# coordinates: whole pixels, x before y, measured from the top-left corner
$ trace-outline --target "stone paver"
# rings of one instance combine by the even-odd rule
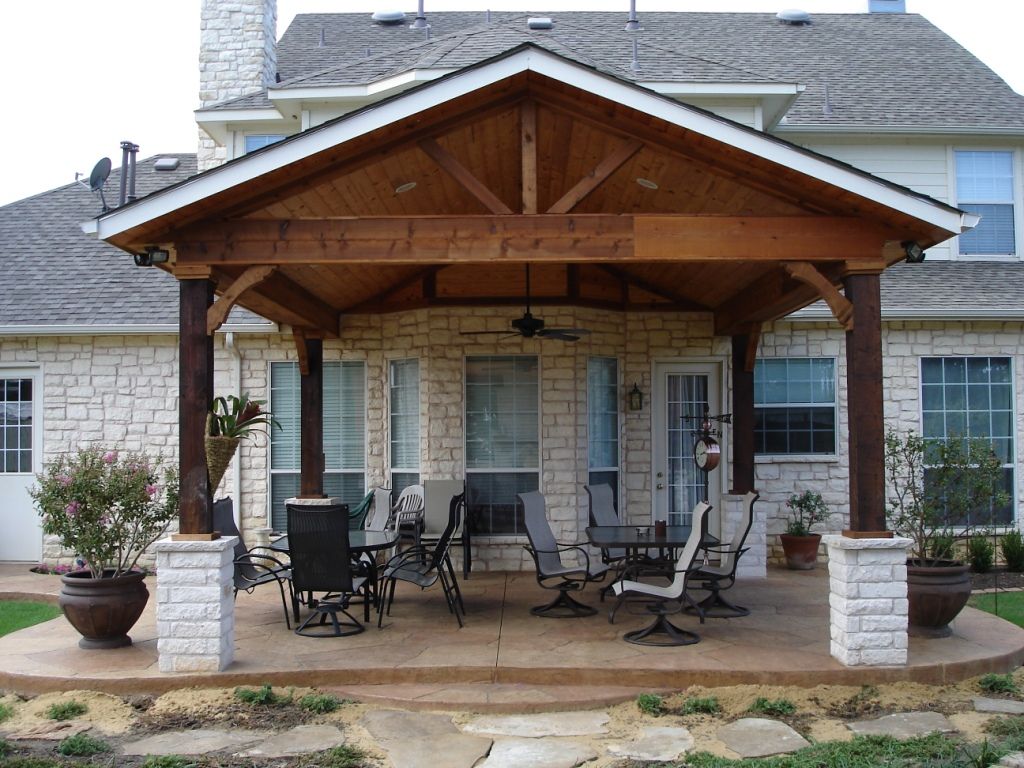
[[[453,725],[450,716],[390,710],[368,711],[360,722],[388,754],[392,764],[404,768],[472,768],[491,749],[492,739],[462,733]]]
[[[925,736],[934,732],[951,732],[955,729],[948,719],[942,714],[934,712],[906,712],[884,716],[875,720],[857,721],[846,725],[854,733],[860,735],[887,735],[899,740],[903,740]]]
[[[973,700],[975,711],[986,713],[1017,714],[1024,714],[1024,702],[1013,700],[978,697]]]
[[[245,757],[256,757],[279,758],[321,751],[342,745],[345,741],[344,733],[338,727],[329,725],[301,725],[283,732],[272,735],[267,739],[240,752],[236,756]]]
[[[1015,752],[1004,756],[997,765],[1003,768],[1024,768],[1024,752]]]
[[[504,738],[495,740],[489,755],[479,768],[568,768],[573,768],[597,757],[597,752],[589,745],[578,740],[569,738]]]
[[[126,755],[200,755],[229,750],[238,750],[266,738],[266,732],[237,729],[230,730],[210,729],[198,729],[196,730],[166,732],[123,745],[122,753]]]
[[[475,718],[462,726],[462,730],[468,733],[488,734],[515,737],[572,736],[597,735],[606,734],[609,715],[605,712],[561,712],[531,715],[483,716]]]
[[[15,740],[60,740],[87,731],[92,727],[90,723],[77,721],[51,721],[24,727],[19,730],[3,733],[7,738]]]
[[[608,745],[607,751],[611,756],[646,761],[668,761],[675,760],[694,747],[694,740],[688,729],[684,727],[647,726],[642,728],[638,737],[628,742],[616,742]]]
[[[730,749],[744,758],[752,758],[793,752],[808,746],[808,742],[793,729],[784,723],[774,720],[762,718],[743,718],[720,728],[716,736]]]

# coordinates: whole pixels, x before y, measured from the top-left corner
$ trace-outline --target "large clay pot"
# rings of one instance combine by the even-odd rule
[[[149,597],[149,592],[143,581],[144,573],[136,571],[114,578],[107,577],[99,579],[92,578],[89,570],[80,570],[62,576],[62,585],[58,603],[68,621],[83,636],[78,643],[81,648],[91,649],[114,648],[130,645],[132,641],[127,633],[141,616]]]
[[[971,582],[968,565],[952,561],[939,561],[934,565],[920,565],[916,560],[908,560],[907,566],[908,572],[909,634],[924,637],[946,637],[952,633],[949,623],[955,618],[966,604],[971,594]]]
[[[788,569],[797,570],[812,570],[816,566],[818,550],[821,538],[820,534],[811,534],[804,536],[796,536],[788,534],[780,534],[780,539],[785,555]]]

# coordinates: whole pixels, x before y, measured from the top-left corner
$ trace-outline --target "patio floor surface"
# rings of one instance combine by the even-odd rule
[[[0,638],[0,688],[32,694],[71,689],[98,690],[116,694],[158,693],[190,686],[228,686],[263,683],[330,688],[361,699],[397,702],[408,706],[504,708],[584,707],[630,698],[639,690],[670,690],[697,684],[715,686],[748,683],[811,686],[824,683],[858,685],[906,680],[936,685],[990,672],[1008,672],[1024,661],[1024,630],[991,615],[969,608],[955,621],[950,639],[910,639],[910,663],[907,667],[847,668],[829,655],[828,576],[823,567],[811,573],[770,569],[767,580],[740,582],[730,598],[752,609],[750,617],[708,620],[702,627],[694,617],[676,616],[674,622],[701,635],[698,645],[673,648],[647,648],[623,642],[622,633],[647,625],[651,618],[620,610],[615,626],[608,623],[606,611],[585,619],[548,619],[530,616],[529,607],[547,602],[553,593],[539,589],[531,573],[478,573],[461,583],[468,617],[462,630],[447,611],[439,587],[425,592],[400,583],[393,610],[379,632],[374,623],[357,637],[318,639],[299,637],[286,629],[279,597],[272,585],[236,599],[236,660],[224,673],[169,675],[158,672],[154,599],[132,633],[135,645],[121,650],[88,651],[77,648],[78,635],[62,617]],[[55,600],[60,579],[31,573],[26,564],[0,564],[0,600],[33,597]],[[599,606],[597,590],[591,587],[583,594],[584,602]]]

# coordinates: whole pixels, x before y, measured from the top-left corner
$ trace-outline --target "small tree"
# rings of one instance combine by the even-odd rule
[[[786,505],[791,511],[790,517],[787,522],[786,533],[793,536],[806,536],[811,535],[811,527],[828,519],[829,511],[820,493],[806,489],[801,495],[794,494],[787,500]]]
[[[941,556],[947,549],[936,545],[953,537],[958,530],[969,531],[973,525],[991,523],[994,509],[1007,503],[1009,498],[1002,486],[1002,464],[994,454],[990,440],[953,437],[943,440],[926,439],[910,431],[904,438],[889,430],[885,439],[885,455],[886,477],[890,493],[887,510],[889,524],[895,532],[912,540],[911,558],[923,565],[936,565],[946,560]]]

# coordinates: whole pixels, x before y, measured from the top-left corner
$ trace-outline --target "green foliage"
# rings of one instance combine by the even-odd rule
[[[686,768],[906,768],[926,765],[932,768],[945,764],[951,766],[956,764],[939,762],[954,759],[958,752],[958,743],[949,737],[939,734],[933,734],[926,737],[898,741],[890,737],[857,737],[848,742],[826,742],[815,744],[791,754],[768,758],[733,760],[703,752],[687,755]]]
[[[993,719],[985,725],[985,731],[997,737],[1006,739],[1011,738],[1024,738],[1024,716],[1009,716],[1004,718]]]
[[[1000,538],[1000,549],[1008,571],[1015,572],[1019,572],[1024,571],[1024,536],[1017,530],[1011,530]]]
[[[716,697],[692,697],[685,700],[679,710],[679,714],[685,715],[694,714],[716,714],[721,711],[721,707]]]
[[[758,697],[749,708],[748,712],[778,717],[791,715],[796,712],[796,707],[792,702],[786,699],[780,699],[770,700],[764,697]]]
[[[1024,592],[1007,592],[998,594],[991,593],[976,595],[969,600],[971,606],[996,615],[1019,626],[1024,627]]]
[[[58,606],[47,603],[28,601],[2,601],[3,608],[0,612],[0,636],[50,620],[62,614]]]
[[[12,749],[10,743],[4,739],[0,738],[0,757],[5,757],[9,755]]]
[[[14,711],[12,706],[6,703],[0,702],[0,723],[4,722],[10,718],[13,715]]]
[[[176,469],[162,469],[162,460],[135,453],[120,454],[116,451],[88,447],[75,454],[62,454],[47,465],[43,473],[37,476],[38,485],[29,491],[41,516],[43,532],[58,537],[63,548],[75,552],[83,559],[93,578],[117,576],[129,571],[135,566],[142,551],[160,536],[178,513],[178,481]]]
[[[829,511],[820,493],[808,490],[799,495],[793,494],[785,504],[790,510],[791,514],[786,526],[786,533],[795,536],[808,536],[813,526],[828,519]]]
[[[47,711],[47,717],[53,720],[62,721],[69,720],[82,715],[88,711],[88,706],[75,700],[71,700],[66,702],[60,702],[50,705]]]
[[[990,673],[982,676],[978,682],[979,687],[983,691],[991,693],[1007,693],[1011,694],[1017,692],[1017,688],[1012,675],[1008,674],[1002,675]]]
[[[659,716],[665,713],[665,709],[663,697],[657,694],[649,693],[642,693],[637,696],[636,703],[641,712],[654,716]]]
[[[972,571],[979,573],[988,573],[991,569],[994,563],[995,555],[995,547],[989,535],[983,533],[980,535],[971,537],[968,542],[968,555]]]
[[[196,763],[183,757],[175,755],[162,755],[158,756],[150,756],[141,764],[141,768],[192,768]]]
[[[344,703],[338,698],[329,694],[309,694],[301,698],[299,702],[300,707],[315,714],[324,714],[332,712],[338,709]]]
[[[58,747],[58,753],[67,756],[90,756],[111,751],[111,747],[105,742],[101,740],[84,733],[79,733],[63,739]]]
[[[236,688],[234,692],[235,699],[254,706],[265,706],[272,707],[281,706],[292,702],[292,696],[287,697],[274,693],[270,684],[264,684],[258,689]]]
[[[377,763],[368,761],[364,752],[356,747],[348,745],[341,745],[326,751],[303,757],[299,764],[303,768],[364,768]]]
[[[932,559],[936,561],[949,561],[956,560],[956,540],[954,536],[943,534],[936,534],[932,540],[929,553]]]
[[[263,401],[253,400],[243,393],[240,397],[232,395],[217,397],[213,400],[209,415],[209,435],[243,439],[253,437],[259,432],[265,432],[265,428],[269,425],[277,423],[270,413],[262,410]]]
[[[910,556],[924,565],[932,565],[946,557],[936,557],[935,540],[952,536],[955,529],[991,522],[992,510],[1008,503],[1009,497],[1002,488],[1003,476],[1002,463],[995,454],[990,440],[952,437],[946,440],[926,439],[910,431],[903,438],[890,430],[885,437],[885,468],[889,494],[887,513],[892,531],[913,541]]]

